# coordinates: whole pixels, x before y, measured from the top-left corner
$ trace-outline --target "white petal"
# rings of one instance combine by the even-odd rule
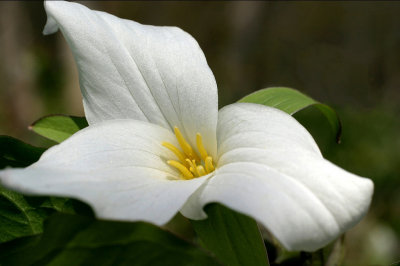
[[[174,158],[173,154],[160,144],[163,140],[178,145],[171,131],[150,123],[132,120],[114,120],[100,123],[91,126],[77,133],[62,143],[51,148],[43,154],[38,162],[24,169],[7,169],[0,172],[0,180],[4,186],[26,193],[35,194],[56,195],[80,199],[91,205],[98,217],[118,220],[139,221],[147,221],[159,225],[164,224],[170,220],[182,206],[190,195],[201,185],[205,178],[199,178],[188,181],[174,180],[179,175],[177,171],[168,166],[165,161]]]
[[[217,89],[215,79],[197,42],[187,33],[176,27],[159,27],[140,24],[132,21],[121,19],[103,12],[93,11],[77,3],[54,1],[46,1],[45,8],[48,16],[48,20],[44,30],[45,35],[53,33],[59,28],[63,33],[71,48],[78,66],[86,116],[90,124],[105,120],[127,118],[152,122],[167,128],[177,126],[182,130],[191,143],[195,145],[195,136],[197,132],[202,133],[206,147],[214,155],[216,148],[216,129],[218,108]]]
[[[182,209],[182,213],[192,218],[202,218],[203,214],[201,208],[206,204],[212,202],[220,202],[235,210],[246,214],[258,220],[289,250],[298,250],[313,251],[327,244],[360,221],[367,211],[372,197],[373,187],[371,180],[354,175],[334,165],[322,157],[317,146],[307,131],[292,117],[278,110],[255,104],[234,104],[220,110],[218,126],[218,148],[219,160],[215,176],[194,194]],[[190,212],[186,209],[191,206]]]

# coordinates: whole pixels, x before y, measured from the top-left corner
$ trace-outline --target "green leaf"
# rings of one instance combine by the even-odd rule
[[[28,236],[41,233],[43,230],[43,222],[48,216],[56,211],[70,213],[75,213],[74,207],[75,207],[73,200],[63,198],[47,197],[28,197],[0,186],[0,243],[24,236]]]
[[[215,254],[215,255],[223,264],[232,266],[237,265],[250,265],[254,266],[261,265],[269,265],[268,258],[264,243],[257,225],[255,221],[249,217],[229,209],[219,204],[210,204],[204,208],[208,216],[207,220],[191,221],[194,228],[203,246]]]
[[[8,241],[18,237],[31,235],[41,233],[42,231],[42,223],[47,216],[46,211],[37,209],[29,204],[23,196],[15,192],[6,189],[0,186],[0,224],[1,228],[0,233],[0,242]]]
[[[41,233],[43,228],[43,221],[53,212],[58,211],[74,213],[73,201],[64,198],[46,197],[27,197],[15,192],[0,186],[0,243],[20,237]],[[0,136],[0,168],[4,168],[8,166],[15,167],[25,167],[37,161],[45,149],[36,147],[30,145],[8,136]]]
[[[332,129],[336,136],[336,140],[339,144],[342,129],[341,122],[336,112],[329,106],[316,101],[304,94],[296,90],[290,88],[282,87],[270,87],[272,88],[263,89],[250,94],[238,101],[240,102],[244,102],[261,104],[279,109],[291,115],[297,112],[310,106],[313,106],[320,110],[327,119]]]
[[[32,146],[14,138],[7,136],[0,136],[0,170],[7,166],[16,167],[24,167],[29,165],[37,161],[45,150],[44,148],[40,148]]]
[[[168,232],[148,223],[138,222],[133,223],[121,222],[101,221],[82,216],[59,214],[54,214],[46,223],[44,232],[42,236],[31,237],[20,239],[0,245],[0,264],[9,265],[126,265],[219,265],[211,255],[188,242],[180,239]]]
[[[47,116],[40,119],[34,122],[29,128],[38,134],[49,139],[59,143],[63,141],[78,131],[88,126],[87,120],[83,117],[78,117],[63,115],[50,115],[52,116]]]

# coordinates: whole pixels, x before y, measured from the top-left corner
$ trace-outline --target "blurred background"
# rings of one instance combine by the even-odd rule
[[[342,120],[343,132],[341,144],[336,144],[326,122],[317,111],[309,109],[295,115],[314,135],[324,154],[331,161],[356,174],[372,178],[375,184],[375,193],[370,212],[364,220],[346,235],[345,265],[396,265],[400,259],[400,31],[400,2],[242,2],[238,1],[208,2],[91,2],[82,2],[91,8],[101,10],[146,24],[178,26],[193,35],[202,48],[218,82],[220,107],[233,102],[256,90],[273,86],[285,86],[297,89],[335,108]],[[46,20],[42,2],[17,2],[0,2],[0,134],[10,135],[35,145],[46,146],[51,144],[28,130],[30,124],[44,115],[61,113],[80,116],[84,116],[79,88],[77,71],[70,51],[61,34],[43,36],[41,32]]]

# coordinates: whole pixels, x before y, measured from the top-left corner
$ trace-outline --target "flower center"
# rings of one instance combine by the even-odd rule
[[[172,144],[168,142],[162,142],[162,145],[167,148],[174,153],[178,160],[168,160],[167,163],[171,166],[179,170],[181,174],[181,178],[187,180],[206,175],[214,171],[215,168],[213,164],[213,160],[211,156],[209,156],[203,145],[201,133],[196,133],[196,142],[198,151],[200,154],[200,156],[196,153],[189,143],[185,140],[178,127],[174,127],[174,132],[179,144],[181,149],[177,148]]]

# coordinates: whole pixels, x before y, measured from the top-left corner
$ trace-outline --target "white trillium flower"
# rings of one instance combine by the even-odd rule
[[[50,34],[60,29],[71,48],[78,67],[86,117],[90,126],[78,132],[62,143],[47,150],[37,163],[23,169],[6,169],[0,172],[1,181],[6,187],[28,194],[46,194],[76,198],[90,204],[99,218],[130,221],[146,221],[158,225],[164,225],[178,212],[191,219],[203,219],[207,217],[203,209],[206,204],[216,202],[253,218],[263,225],[289,250],[313,251],[327,244],[360,221],[368,210],[373,192],[373,183],[368,179],[351,174],[324,159],[311,135],[291,116],[279,110],[256,104],[235,103],[218,110],[217,87],[214,77],[198,44],[189,34],[176,27],[160,27],[144,25],[102,12],[91,10],[77,3],[50,1],[45,4],[48,20],[43,33]]]

